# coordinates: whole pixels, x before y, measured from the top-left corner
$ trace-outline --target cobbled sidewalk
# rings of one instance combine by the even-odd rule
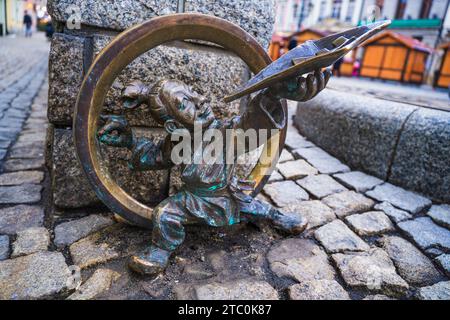
[[[0,176],[0,261],[0,299],[273,299],[450,299],[450,205],[433,203],[427,198],[389,184],[360,172],[353,172],[345,165],[302,137],[290,122],[287,142],[276,171],[259,197],[288,212],[301,215],[309,220],[308,230],[299,237],[288,237],[275,231],[266,223],[243,225],[217,229],[200,226],[189,226],[185,243],[176,253],[165,273],[155,278],[141,277],[130,272],[126,265],[126,258],[149,244],[150,232],[119,223],[107,212],[98,211],[71,213],[53,212],[48,208],[49,186],[44,167],[47,92],[46,65],[38,58],[20,75],[2,73],[1,78],[11,83],[0,90],[2,121],[0,137],[5,155]],[[290,104],[290,115],[295,114],[295,104]]]

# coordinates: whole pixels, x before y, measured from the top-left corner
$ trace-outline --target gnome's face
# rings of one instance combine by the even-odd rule
[[[210,125],[215,119],[215,117],[209,101],[207,98],[197,93],[184,83],[177,81],[170,81],[165,84],[161,92],[162,96],[161,99],[166,105],[172,117],[187,127],[193,127],[195,123],[199,123],[204,128]]]

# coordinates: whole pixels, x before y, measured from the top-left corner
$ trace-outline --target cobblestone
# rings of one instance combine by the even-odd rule
[[[358,192],[365,192],[372,189],[376,186],[382,184],[383,182],[382,180],[377,178],[358,171],[351,172],[333,175],[337,180],[347,187],[353,189]]]
[[[340,284],[334,280],[313,280],[311,281],[307,281],[291,286],[288,293],[291,300],[351,300],[348,294]]]
[[[323,202],[335,211],[335,213],[339,218],[343,218],[349,215],[362,212],[371,210],[375,203],[370,199],[361,194],[357,193],[353,191],[347,191],[331,195],[323,199]]]
[[[40,171],[18,171],[20,172],[7,173],[0,175],[0,186],[9,186],[25,184],[40,184],[44,178],[44,173]]]
[[[329,263],[325,252],[311,240],[299,239],[288,239],[274,245],[268,253],[267,258],[271,270],[279,277],[288,277],[300,282],[307,280],[322,279],[326,279],[330,280],[334,279],[335,274],[334,270]]]
[[[433,256],[436,256],[446,252],[450,251],[450,231],[435,224],[430,218],[423,217],[418,219],[402,222],[398,224],[399,228],[421,248],[429,254]]]
[[[293,161],[294,159],[293,155],[288,151],[288,150],[284,149],[283,150],[279,158],[278,164],[279,162],[280,164],[289,161]]]
[[[326,249],[329,253],[333,253],[351,251],[365,251],[370,249],[369,245],[367,244],[347,227],[341,220],[336,220],[324,226],[323,226],[316,230],[314,234],[316,238]]]
[[[314,175],[318,173],[317,169],[316,169],[303,160],[297,160],[295,161],[290,161],[279,164],[278,167],[279,172],[287,179],[299,179],[310,175]]]
[[[441,275],[430,260],[409,242],[399,237],[391,236],[393,237],[385,237],[382,241],[383,246],[396,267],[398,272],[402,278],[412,285],[421,286],[430,285],[435,283],[442,279]]]
[[[444,271],[449,278],[450,276],[450,254],[444,254],[436,258],[435,259],[435,260]]]
[[[274,171],[269,179],[268,183],[283,181],[284,179],[282,175],[277,171]]]
[[[55,238],[54,243],[59,247],[63,247],[71,244],[87,236],[92,233],[100,230],[113,224],[114,222],[111,218],[100,215],[91,215],[80,219],[62,223],[55,227],[54,234],[55,232]]]
[[[378,235],[389,231],[393,231],[394,227],[390,220],[383,212],[377,211],[373,211],[360,214],[352,215],[345,218],[346,221],[357,234],[361,236],[369,236]]]
[[[450,229],[450,205],[435,205],[430,208],[430,209],[427,214],[429,216],[433,219],[433,221],[442,226],[448,228],[446,229]]]
[[[318,175],[316,176],[309,176],[303,179],[297,181],[298,184],[310,193],[315,197],[321,199],[332,194],[342,192],[348,190],[343,186],[334,180],[334,179],[327,175]]]
[[[415,193],[407,191],[399,187],[397,187],[391,184],[385,183],[385,184],[378,186],[373,190],[366,193],[369,196],[379,201],[386,201],[399,208],[407,211],[411,213],[415,214],[419,212],[430,205],[431,205],[431,201],[428,199]]]
[[[9,207],[0,209],[0,233],[13,235],[22,230],[32,227],[38,227],[43,225],[44,217],[44,212],[42,208],[38,206],[19,205],[17,206]]]
[[[417,293],[417,298],[421,300],[450,300],[450,281],[445,281],[447,282],[441,282],[431,286],[420,288]]]
[[[45,298],[58,293],[66,289],[68,281],[67,280],[71,274],[62,254],[58,252],[40,252],[34,254],[0,262],[0,299],[16,300]]]
[[[350,287],[364,289],[373,292],[377,292],[395,296],[402,295],[409,289],[408,284],[397,274],[394,266],[386,252],[378,248],[374,248],[367,252],[362,253],[344,254],[334,254],[332,257],[340,271],[341,274],[345,281]]]
[[[304,218],[308,221],[308,225],[307,229],[311,229],[316,227],[321,226],[336,219],[336,215],[334,214],[333,210],[321,202],[317,200],[307,201],[301,202],[295,205],[282,208],[286,212],[291,212],[300,214]]]
[[[91,277],[85,282],[81,286],[78,290],[67,298],[69,300],[90,300],[95,298],[99,295],[108,290],[109,290],[113,282],[117,280],[121,276],[119,273],[109,269],[97,269]]]
[[[407,212],[399,209],[397,209],[387,202],[383,202],[383,203],[375,205],[374,209],[382,211],[387,215],[396,223],[397,223],[414,218],[413,217],[413,216]]]
[[[6,186],[0,187],[0,204],[30,204],[38,202],[41,200],[41,194],[42,186],[40,185],[26,184],[28,185],[14,186]]]
[[[50,241],[50,237],[49,233],[47,229],[42,227],[37,227],[35,228],[31,228],[18,232],[16,241],[13,243],[13,247],[12,258],[18,257],[23,255],[27,255],[41,251],[47,251]]]
[[[241,280],[225,283],[211,283],[195,287],[195,296],[197,300],[277,300],[279,299],[277,291],[272,286],[266,282],[261,281],[244,279],[245,280]]]
[[[264,191],[272,200],[279,207],[283,207],[287,206],[292,205],[300,201],[309,200],[309,195],[299,186],[295,182],[291,181],[284,181],[282,182],[276,182],[265,186]]]
[[[9,238],[7,235],[4,235],[0,236],[0,262],[9,258],[10,250],[10,245]]]

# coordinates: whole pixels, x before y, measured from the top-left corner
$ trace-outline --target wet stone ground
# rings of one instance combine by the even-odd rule
[[[189,226],[186,241],[173,257],[165,273],[157,277],[141,277],[130,272],[126,265],[127,257],[149,244],[150,232],[118,222],[109,212],[93,211],[66,215],[54,215],[49,207],[49,179],[44,167],[47,89],[46,74],[46,45],[42,44],[42,54],[29,63],[27,71],[22,69],[1,73],[0,102],[1,118],[0,143],[3,154],[0,177],[0,299],[299,299],[450,299],[450,205],[434,203],[422,196],[394,186],[360,172],[352,172],[350,168],[305,139],[290,124],[286,147],[277,170],[259,198],[294,214],[300,214],[309,220],[308,230],[300,236],[292,237],[276,232],[266,223],[242,225],[218,229],[200,226]],[[9,54],[0,59],[3,69],[15,49],[21,51],[20,43],[15,46],[8,42]]]

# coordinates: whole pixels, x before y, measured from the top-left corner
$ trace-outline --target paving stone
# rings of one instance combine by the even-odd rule
[[[382,211],[387,215],[396,223],[397,223],[414,218],[413,217],[413,216],[407,212],[399,209],[397,209],[387,202],[383,202],[375,205],[374,209]]]
[[[448,228],[446,229],[450,229],[450,205],[445,204],[443,205],[433,205],[430,209],[427,214],[429,216],[433,219],[433,221],[442,226]]]
[[[7,152],[8,151],[4,149],[0,149],[0,161],[2,161],[6,156]]]
[[[449,278],[450,276],[450,254],[444,254],[440,256],[435,258],[435,260],[441,267]]]
[[[367,192],[366,194],[370,197],[382,202],[382,201],[386,201],[399,208],[407,211],[411,213],[415,214],[421,211],[427,207],[431,205],[431,201],[428,199],[413,192],[407,191],[401,188],[388,183],[378,186],[373,190]]]
[[[393,236],[387,236],[382,239],[383,248],[392,260],[397,269],[397,271],[402,278],[412,285],[419,286],[423,286],[430,285],[442,280],[442,276],[430,260],[409,242],[399,237]]]
[[[268,283],[264,281],[253,280],[249,279],[243,279],[245,280],[240,280],[222,283],[217,282],[196,286],[194,290],[197,300],[277,300],[279,299],[277,291]]]
[[[297,129],[291,130],[288,134],[286,138],[285,145],[292,150],[298,149],[301,148],[308,148],[315,147],[315,145],[309,141],[307,141],[304,137],[299,134],[298,133]]]
[[[293,150],[293,154],[298,157],[300,157],[310,162],[310,160],[317,159],[326,159],[331,157],[329,154],[322,149],[317,147],[312,147],[314,148],[297,148]]]
[[[9,237],[6,235],[0,235],[0,262],[9,258],[10,250],[10,246]]]
[[[322,249],[311,240],[303,239],[287,239],[273,245],[267,255],[270,269],[279,277],[287,277],[302,282],[308,280],[323,280],[321,279],[333,280],[335,276],[335,272],[332,266],[329,264],[327,255]]]
[[[368,198],[361,194],[357,193],[353,191],[346,191],[344,192],[337,193],[324,198],[322,201],[327,205],[334,210],[335,214],[340,218],[343,218],[347,216],[352,214],[359,213],[371,210],[374,205],[374,201]]]
[[[89,216],[76,220],[68,222],[63,223],[56,226],[54,231],[55,235],[54,244],[59,247],[63,247],[71,244],[87,236],[92,233],[109,226],[115,223],[112,218],[100,215],[89,215]]]
[[[68,280],[71,274],[62,254],[58,252],[39,252],[34,254],[0,262],[0,299],[9,300],[34,299],[47,298],[66,289]]]
[[[342,163],[337,159],[333,157],[323,150],[317,147],[312,148],[300,148],[293,151],[294,155],[302,158],[306,160],[316,168],[317,168],[320,173],[325,174],[332,174],[345,172],[349,172],[350,168]]]
[[[260,193],[256,196],[256,200],[257,199],[264,202],[269,203],[271,203],[271,201],[268,197],[261,193]]]
[[[277,168],[282,175],[287,179],[299,179],[310,175],[314,175],[318,173],[317,169],[316,169],[303,160],[297,160],[295,161],[291,161],[278,164]]]
[[[335,220],[323,226],[316,230],[314,234],[316,239],[322,244],[329,253],[333,253],[351,251],[365,251],[370,249],[369,245],[367,244],[346,226],[341,220]]]
[[[334,180],[334,179],[327,175],[319,175],[315,176],[309,176],[296,182],[315,197],[320,199],[325,197],[329,195],[349,190],[343,186]]]
[[[37,227],[24,230],[17,233],[17,238],[13,244],[13,249],[12,256],[13,258],[34,253],[41,251],[47,251],[48,247],[50,243],[50,237],[49,233],[47,229],[42,227]]]
[[[44,167],[44,159],[42,158],[37,158],[35,159],[12,159],[8,160],[4,163],[3,168],[5,172],[19,171],[26,170],[31,170],[40,169]]]
[[[278,163],[282,163],[284,162],[291,161],[295,160],[293,155],[288,151],[285,149],[283,149],[283,150],[279,158],[279,159]]]
[[[289,298],[292,300],[351,300],[348,294],[340,284],[334,280],[310,280],[291,286],[288,290]]]
[[[37,184],[41,183],[44,178],[44,173],[40,171],[17,171],[19,172],[6,173],[0,175],[0,186],[6,186],[26,184]]]
[[[117,280],[121,276],[119,273],[109,269],[97,269],[91,277],[87,281],[82,284],[78,290],[67,298],[69,300],[88,300],[95,299],[99,295],[108,290],[109,290],[113,282]]]
[[[378,211],[372,211],[361,214],[357,214],[345,217],[346,221],[357,234],[361,236],[369,236],[378,235],[389,231],[393,231],[394,227],[387,215],[382,212]]]
[[[41,201],[41,195],[42,185],[25,184],[27,185],[15,186],[6,186],[0,187],[0,204],[20,204],[35,203]]]
[[[335,178],[346,187],[353,189],[358,192],[365,192],[372,189],[376,186],[382,184],[383,182],[382,180],[377,178],[358,171],[353,171],[351,172],[338,174],[334,175],[334,179]]]
[[[320,201],[316,200],[311,201],[305,201],[298,204],[282,208],[284,212],[299,213],[307,222],[308,220],[308,225],[307,229],[311,229],[325,224],[337,218],[332,209],[331,209]]]
[[[151,233],[145,230],[134,228],[123,225],[113,225],[97,232],[72,244],[69,249],[73,262],[82,269],[112,260],[128,256],[147,246],[150,242]]]
[[[20,135],[16,142],[21,143],[40,143],[38,144],[45,142],[46,137],[44,131],[41,133],[36,133],[24,134]]]
[[[0,148],[3,149],[7,149],[11,143],[11,141],[9,140],[0,140]]]
[[[14,159],[27,159],[42,158],[44,155],[44,148],[41,148],[43,147],[36,145],[31,146],[33,147],[18,147],[14,146],[10,151],[10,153],[9,158]]]
[[[379,301],[386,300],[394,300],[396,299],[383,295],[378,294],[376,295],[370,295],[366,296],[363,300],[381,300]]]
[[[332,174],[348,172],[350,171],[350,168],[346,165],[345,165],[338,160],[334,158],[330,157],[331,158],[323,158],[311,159],[307,161],[312,164],[315,168],[317,168],[320,173],[325,174]]]
[[[268,183],[283,181],[284,179],[284,178],[278,171],[274,171],[270,177],[268,181]]]
[[[44,217],[44,211],[41,207],[37,206],[22,205],[12,206],[14,207],[2,208],[0,210],[0,234],[4,234],[13,235],[20,231],[33,227],[39,227],[43,225]]]
[[[284,181],[282,182],[276,182],[265,186],[264,191],[272,200],[279,207],[283,207],[291,205],[299,202],[300,201],[309,200],[309,195],[299,186],[295,182],[291,181]]]
[[[381,293],[388,295],[404,295],[409,288],[409,286],[396,272],[394,265],[386,252],[379,248],[375,248],[363,253],[341,254],[335,254],[331,256],[335,262],[345,282],[351,287],[355,289],[361,289]]]
[[[428,217],[424,217],[399,223],[398,227],[423,250],[433,256],[437,256],[443,253],[450,251],[450,231],[437,225]]]
[[[416,295],[417,298],[421,300],[450,300],[450,281],[445,281],[447,282],[440,282],[431,286],[425,287],[419,289]]]

